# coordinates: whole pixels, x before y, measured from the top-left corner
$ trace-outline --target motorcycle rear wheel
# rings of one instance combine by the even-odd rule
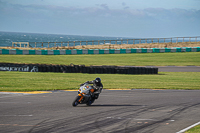
[[[72,106],[76,107],[79,103],[78,100],[79,102],[80,96],[77,96],[74,101],[73,100]]]

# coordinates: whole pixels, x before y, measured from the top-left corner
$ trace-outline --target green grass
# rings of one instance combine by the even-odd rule
[[[169,89],[199,89],[200,83],[200,73],[192,72],[163,72],[156,75],[134,75],[112,74],[93,74],[71,73],[46,73],[14,72],[4,72],[0,71],[0,91],[25,91],[48,90],[56,90],[77,89],[78,85],[86,81],[95,79],[96,77],[100,77],[104,86],[104,89],[116,89],[120,88],[127,89]]]
[[[186,133],[200,133],[200,125],[199,125],[197,126],[196,126],[193,128],[185,132]]]
[[[24,91],[47,90],[54,90],[73,89],[77,89],[78,85],[88,80],[92,80],[96,77],[101,77],[105,89],[117,89],[121,88],[126,89],[136,89],[134,88],[143,89],[199,89],[200,83],[200,73],[190,72],[170,72],[160,73],[157,75],[133,75],[111,74],[92,74],[70,73],[37,73],[15,72],[0,72],[0,91]],[[152,66],[164,66],[171,65],[182,66],[193,65],[200,66],[200,52],[192,52],[190,53],[146,53],[124,54],[83,55],[0,55],[0,62],[15,63],[29,63],[52,64],[62,64],[69,65],[70,63],[83,65],[119,65]]]
[[[144,53],[124,54],[115,54],[85,55],[0,55],[0,62],[15,63],[30,63],[51,64],[63,64],[68,65],[71,63],[75,64],[96,65],[125,65],[146,66],[165,66],[169,65],[182,66],[193,65],[200,66],[200,52],[195,52],[187,53],[189,52],[185,53]]]

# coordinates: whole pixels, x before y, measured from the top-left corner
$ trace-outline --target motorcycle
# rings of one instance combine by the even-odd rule
[[[79,104],[85,104],[89,106],[95,101],[94,94],[93,96],[94,90],[93,86],[91,86],[88,84],[84,84],[81,86],[80,87],[78,91],[78,95],[73,102],[72,105],[73,106],[75,107],[76,106]]]

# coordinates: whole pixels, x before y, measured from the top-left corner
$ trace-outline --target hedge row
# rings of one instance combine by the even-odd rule
[[[67,73],[81,73],[100,74],[158,74],[158,68],[152,67],[151,68],[147,67],[143,67],[127,66],[94,66],[76,65],[71,64],[69,65],[55,65],[37,64],[22,64],[4,63],[0,63],[0,71],[16,71],[35,72],[48,72]]]

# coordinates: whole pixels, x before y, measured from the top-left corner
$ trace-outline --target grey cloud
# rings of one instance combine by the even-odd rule
[[[179,8],[172,9],[156,8],[148,8],[143,10],[147,16],[158,18],[163,18],[167,19],[166,18],[170,19],[171,18],[175,19],[184,18],[195,18],[199,12],[200,10],[194,10],[178,9]]]
[[[93,29],[98,28],[99,31],[103,30],[107,31],[112,28],[112,29],[121,28],[119,31],[125,30],[124,31],[125,34],[128,26],[131,35],[133,31],[139,30],[143,28],[144,32],[141,32],[141,36],[146,32],[147,27],[149,30],[149,34],[151,34],[151,30],[158,29],[167,25],[173,28],[179,27],[180,29],[183,27],[181,24],[188,26],[198,24],[200,23],[200,10],[193,10],[177,9],[152,8],[140,9],[131,9],[124,3],[123,9],[110,9],[107,4],[103,4],[92,7],[82,8],[78,7],[47,5],[17,5],[7,4],[3,4],[7,6],[0,6],[0,17],[3,18],[8,17],[4,21],[0,22],[0,27],[12,27],[7,23],[11,24],[12,23],[9,18],[17,18],[16,21],[18,21],[19,25],[18,27],[28,25],[22,23],[28,21],[30,24],[25,29],[29,29],[36,31],[44,30],[44,32],[48,30],[49,32],[54,26],[54,30],[59,32],[62,30],[63,32],[68,31],[68,33],[79,33],[85,34],[86,30],[90,28],[92,33]],[[112,31],[111,29],[110,34],[114,34]],[[102,23],[105,19],[106,23]],[[102,31],[102,35],[106,33]],[[84,28],[85,30],[80,31]],[[36,28],[40,27],[40,29]],[[146,26],[146,28],[143,27]]]
[[[124,2],[123,1],[122,6],[126,6],[126,3]]]
[[[119,9],[109,9],[108,5],[106,4],[102,4],[96,7],[85,8],[73,7],[56,6],[50,5],[25,5],[27,6],[19,5],[12,5],[10,4],[5,7],[0,9],[1,10],[0,14],[17,16],[18,15],[22,17],[46,17],[44,18],[49,17],[55,16],[53,17],[72,16],[88,16],[86,17],[97,15],[101,16],[105,16],[105,14],[107,14],[106,16],[118,16],[118,17],[122,16],[137,17],[141,18],[142,17],[163,18],[166,17],[166,18],[170,18],[175,17],[173,18],[179,17],[183,18],[187,17],[191,18],[192,17],[200,16],[198,15],[200,14],[198,10],[194,10],[176,9],[153,8],[139,9],[131,9],[127,6],[123,8],[127,10]],[[126,5],[124,2],[123,5]]]
[[[131,7],[127,6],[122,9],[129,9]]]
[[[109,10],[109,8],[107,4],[101,4],[100,6],[107,10]]]

